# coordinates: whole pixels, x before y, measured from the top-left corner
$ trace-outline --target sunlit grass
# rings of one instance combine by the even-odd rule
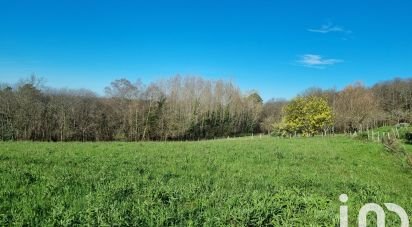
[[[387,202],[397,203],[410,213],[412,209],[412,173],[397,156],[384,151],[380,144],[354,140],[344,137],[281,139],[255,136],[241,139],[224,139],[212,141],[188,142],[102,143],[34,143],[30,142],[0,143],[0,225],[68,225],[79,224],[102,225],[136,225],[140,226],[169,225],[262,225],[291,226],[314,225],[335,226],[339,224],[339,195],[345,193],[349,195],[350,221],[355,224],[359,208],[370,201],[380,204]],[[398,221],[394,215],[388,215],[387,225]]]

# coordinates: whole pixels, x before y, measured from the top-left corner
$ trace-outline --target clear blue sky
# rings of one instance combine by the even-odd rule
[[[72,0],[40,1],[0,0],[0,81],[12,83],[33,73],[45,78],[49,87],[88,88],[102,94],[105,86],[115,79],[123,77],[133,80],[141,78],[145,83],[177,74],[186,75],[200,75],[206,78],[232,79],[243,89],[258,89],[265,100],[274,97],[292,97],[304,89],[312,86],[340,88],[349,83],[360,80],[369,85],[377,81],[400,77],[412,76],[412,1],[361,1],[357,0],[333,1],[296,1],[292,0],[276,1],[226,1],[222,0],[162,1],[76,1]]]

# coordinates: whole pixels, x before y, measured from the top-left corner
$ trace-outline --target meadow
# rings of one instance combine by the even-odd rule
[[[412,170],[401,156],[387,152],[381,144],[357,140],[342,136],[324,138],[320,137],[287,139],[264,137],[188,142],[98,142],[80,143],[0,142],[0,225],[28,225],[32,226],[59,225],[89,225],[93,226],[116,225],[151,226],[228,226],[260,226],[264,225],[283,226],[339,226],[339,195],[346,193],[348,197],[350,224],[355,225],[360,207],[369,202],[381,204],[391,202],[402,206],[411,217],[412,207]],[[399,224],[398,217],[387,212],[387,226]]]

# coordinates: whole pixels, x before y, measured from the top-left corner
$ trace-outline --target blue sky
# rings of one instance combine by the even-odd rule
[[[0,0],[0,82],[12,83],[33,73],[46,79],[48,87],[88,88],[101,94],[105,86],[115,79],[124,77],[133,80],[140,78],[146,83],[178,74],[183,75],[198,75],[208,78],[234,80],[243,90],[258,89],[265,100],[273,97],[292,97],[306,88],[316,86],[324,88],[335,87],[340,88],[354,81],[364,81],[367,85],[396,77],[412,77],[412,1],[293,1],[226,1],[222,0],[192,1],[78,1],[72,0],[40,1]]]

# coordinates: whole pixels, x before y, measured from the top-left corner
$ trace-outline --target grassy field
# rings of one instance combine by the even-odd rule
[[[349,195],[350,224],[356,224],[358,209],[364,204],[370,202],[381,204],[391,202],[402,206],[411,217],[412,207],[412,171],[399,156],[386,152],[380,144],[365,142],[344,137],[322,138],[279,139],[266,137],[261,139],[255,138],[193,142],[95,143],[44,143],[20,142],[0,143],[0,225],[72,225],[76,224],[157,226],[168,225],[205,225],[209,226],[230,225],[237,226],[252,225],[299,226],[339,226],[339,195],[345,193]],[[396,216],[387,212],[387,226],[400,222]]]

